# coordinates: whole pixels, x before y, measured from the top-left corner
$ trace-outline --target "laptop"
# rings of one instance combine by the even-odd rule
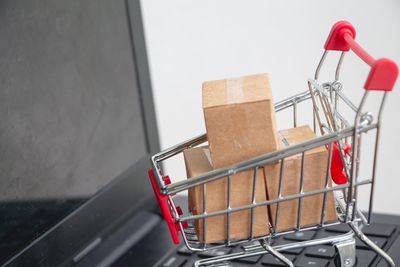
[[[1,56],[0,117],[0,266],[154,266],[174,267],[191,266],[196,260],[235,251],[242,248],[232,247],[201,253],[193,253],[181,245],[173,245],[167,227],[158,211],[147,176],[150,156],[160,150],[139,0],[41,1],[13,1],[0,1],[0,46]],[[387,252],[400,264],[400,216],[375,214],[373,225],[364,229],[367,235]],[[298,266],[335,266],[336,251],[329,247],[323,246],[288,251],[284,254]],[[361,243],[357,242],[357,266],[387,266]],[[286,242],[342,233],[348,230],[340,225],[306,235],[294,235],[278,239],[274,242]],[[267,255],[233,261],[227,266],[282,266]],[[185,197],[179,199],[183,206],[188,205]]]

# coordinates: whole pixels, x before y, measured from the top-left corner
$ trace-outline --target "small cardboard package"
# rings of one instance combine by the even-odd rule
[[[324,147],[318,147],[305,152],[304,163],[304,192],[307,192],[324,188],[327,170],[328,156],[328,150]],[[286,196],[300,193],[301,169],[301,155],[295,155],[284,160],[281,191],[282,196]],[[320,224],[322,214],[324,193],[312,196],[304,197],[301,203],[301,226]],[[297,226],[297,216],[299,200],[294,200],[281,202],[279,210],[277,230],[282,231],[292,229]],[[307,126],[298,127],[280,131],[279,135],[282,149],[286,146],[293,145],[312,139],[316,137],[313,131]],[[279,184],[280,163],[277,163],[268,165],[264,168],[266,179],[268,197],[270,200],[278,198]],[[325,222],[330,222],[336,220],[335,206],[333,192],[326,193]],[[276,211],[276,205],[270,205],[270,217],[272,225],[275,225]]]
[[[244,77],[203,82],[203,107],[209,148],[195,148],[187,150],[184,154],[188,177],[196,176],[208,171],[228,166],[277,149],[278,143],[275,120],[275,114],[269,81],[267,74],[258,74]],[[254,226],[253,233],[250,233],[251,221],[251,211],[247,210],[233,213],[229,217],[229,236],[232,240],[247,238],[252,234],[258,236],[269,234],[267,206],[254,209]],[[253,170],[232,175],[230,186],[230,203],[232,208],[252,203]],[[204,233],[202,220],[196,221],[195,225],[200,241],[211,242],[218,242],[226,240],[228,236],[227,229],[227,215],[207,218]],[[206,184],[206,213],[228,209],[227,178]],[[193,214],[203,214],[203,185],[189,191],[189,205]],[[263,201],[267,200],[264,176],[264,171],[261,167],[257,170],[256,189],[256,201]],[[207,153],[212,154],[207,159]]]
[[[226,167],[248,159],[314,138],[314,134],[308,126],[281,131],[279,139],[276,128],[274,106],[267,74],[259,74],[239,78],[211,81],[203,83],[203,106],[209,147],[203,147],[191,148],[184,151],[184,156],[188,178],[197,176],[218,168]],[[275,217],[276,205],[256,207],[253,211],[253,233],[250,232],[251,224],[251,209],[232,213],[229,217],[229,232],[227,232],[227,214],[194,221],[194,225],[200,242],[213,243],[225,241],[228,237],[232,240],[247,238],[252,235],[256,237],[269,234],[269,222],[274,223]],[[228,177],[189,189],[189,210],[195,215],[203,214],[204,210],[209,213],[228,209]],[[319,147],[305,153],[304,166],[304,191],[309,191],[324,188],[328,153],[325,147]],[[257,169],[255,197],[256,202],[277,198],[280,166],[279,162]],[[230,207],[234,208],[252,203],[253,171],[249,170],[230,176]],[[282,186],[282,196],[296,194],[300,189],[301,156],[297,155],[285,159]],[[323,194],[307,197],[302,199],[301,226],[320,223],[323,201]],[[295,228],[297,223],[298,199],[280,203],[279,223],[278,230],[286,230]],[[335,207],[332,193],[327,193],[325,220],[331,221],[336,219]]]
[[[204,210],[203,204],[204,202],[203,192],[206,192],[205,199],[206,213],[222,210],[226,210],[228,206],[227,181],[227,177],[199,186],[193,188],[189,190],[189,210],[195,215],[203,214]],[[195,220],[194,225],[200,242],[213,243],[222,242],[227,240],[227,215],[221,215],[205,219]],[[231,176],[230,191],[231,206],[232,208],[252,203],[253,171],[246,171]],[[188,178],[197,176],[213,170],[208,147],[197,147],[188,149],[184,151],[184,157]],[[233,213],[229,217],[229,236],[231,240],[244,239],[250,237],[251,213],[250,209]],[[269,234],[267,206],[254,208],[253,219],[253,236],[256,237]],[[266,201],[266,195],[264,175],[262,168],[257,171],[255,198],[257,202]],[[205,227],[203,224],[205,220]]]
[[[271,90],[267,74],[258,74],[236,78],[210,81],[203,83],[203,107],[208,140],[214,169],[231,165],[278,149],[278,140],[275,119],[275,113]]]

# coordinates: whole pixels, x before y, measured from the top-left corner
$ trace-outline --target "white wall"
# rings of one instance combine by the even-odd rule
[[[266,72],[270,74],[275,101],[305,90],[307,78],[312,77],[317,63],[322,53],[322,48],[331,27],[336,21],[344,19],[354,23],[358,34],[356,39],[375,57],[389,57],[400,63],[400,0],[366,1],[286,1],[239,1],[225,0],[221,1],[209,0],[195,1],[179,0],[167,1],[147,0],[142,2],[145,30],[161,144],[165,148],[205,132],[201,103],[201,85],[202,81],[255,73]],[[374,206],[375,211],[400,214],[399,200],[400,176],[399,159],[400,143],[398,139],[400,106],[400,82],[398,82],[386,105],[383,123],[380,156]],[[345,92],[357,103],[369,68],[353,55],[349,54],[346,58],[342,78]],[[168,170],[174,177],[185,178],[184,166],[176,161],[168,164]],[[329,61],[329,72],[328,80],[333,79],[333,61]],[[365,209],[368,202],[362,202],[361,207]],[[365,153],[372,154],[371,150],[367,148]]]

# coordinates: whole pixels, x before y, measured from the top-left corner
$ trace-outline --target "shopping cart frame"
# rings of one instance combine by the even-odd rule
[[[386,260],[391,266],[395,266],[389,255],[365,236],[361,230],[362,226],[370,224],[371,219],[376,171],[381,119],[387,93],[392,90],[398,74],[397,66],[393,61],[386,59],[375,60],[368,54],[354,41],[355,31],[350,23],[342,21],[334,24],[325,46],[325,50],[316,70],[315,77],[308,81],[309,90],[274,104],[276,112],[292,108],[293,114],[293,126],[297,126],[297,113],[298,105],[308,100],[313,101],[313,123],[315,132],[318,124],[319,130],[323,135],[312,140],[263,155],[228,167],[215,170],[196,177],[172,183],[169,177],[163,174],[161,166],[163,161],[181,153],[186,149],[200,145],[207,141],[206,134],[196,137],[158,153],[151,158],[152,167],[149,171],[150,180],[162,213],[168,225],[174,243],[179,244],[179,231],[186,246],[192,251],[202,251],[256,241],[260,244],[246,244],[242,252],[239,252],[197,261],[194,266],[203,266],[207,265],[222,266],[228,261],[239,258],[260,255],[269,253],[289,266],[294,266],[280,251],[301,247],[305,247],[322,244],[332,244],[338,249],[341,266],[353,266],[355,262],[355,236]],[[253,170],[253,184],[252,203],[236,207],[231,207],[229,192],[227,197],[228,201],[228,209],[194,215],[184,214],[181,208],[175,205],[173,198],[175,194],[200,186],[206,187],[207,183],[221,179],[228,179],[228,187],[231,177],[238,172]],[[327,146],[329,153],[324,188],[311,191],[305,191],[302,185],[299,193],[286,196],[281,195],[282,167],[286,158],[296,155],[301,155],[301,168],[303,173],[304,156],[307,151],[322,146]],[[366,89],[359,105],[354,105],[341,91],[341,84],[339,80],[340,71],[345,53],[351,49],[372,67],[364,88]],[[261,202],[255,202],[255,181],[258,168],[276,162],[280,162],[281,168],[279,179],[279,197]],[[225,242],[221,244],[210,244],[196,240],[194,229],[188,227],[189,223],[195,220],[203,220],[204,228],[206,218],[220,215],[227,216],[227,237]],[[271,246],[271,241],[276,237],[296,232],[320,229],[340,223],[347,223],[353,231],[341,235],[275,246]],[[372,175],[370,179],[359,180],[359,159],[361,138],[365,133],[376,130]],[[276,204],[276,217],[274,226],[270,225],[270,232],[267,236],[253,237],[253,210],[258,207]],[[312,226],[303,227],[300,222],[301,214],[301,200],[307,196],[324,195],[320,223]],[[250,236],[246,239],[238,240],[231,240],[229,233],[229,214],[245,210],[251,210]],[[297,225],[295,229],[282,231],[278,231],[279,203],[291,200],[298,200],[297,219]],[[330,176],[329,172],[332,162],[332,150],[335,143],[339,146],[344,169],[348,178],[348,183],[330,186]],[[337,50],[342,51],[337,65],[334,82],[322,84],[318,82],[319,74],[329,50]],[[325,222],[326,194],[335,191],[344,192],[344,205],[338,209],[339,214],[337,222]],[[364,104],[371,90],[383,90],[383,95],[375,122],[371,113],[363,111]],[[320,113],[315,102],[319,98],[329,102],[335,118],[334,130],[321,122]],[[357,194],[358,186],[370,185],[369,208],[366,216],[358,210]],[[354,124],[350,125],[346,119],[337,109],[337,103],[338,99],[355,113]],[[350,141],[352,148],[350,159],[344,155],[344,141]],[[303,177],[301,173],[301,184],[303,185]],[[204,194],[203,200],[207,199]]]

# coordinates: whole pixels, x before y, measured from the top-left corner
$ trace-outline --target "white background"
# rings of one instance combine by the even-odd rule
[[[274,99],[279,100],[307,89],[306,84],[307,79],[312,77],[317,63],[323,51],[323,45],[332,25],[339,20],[349,20],[357,29],[357,40],[375,57],[388,57],[400,63],[400,0],[364,1],[258,1],[206,0],[198,1],[176,0],[170,1],[144,0],[142,4],[145,30],[157,118],[162,149],[168,147],[205,132],[201,101],[201,85],[203,81],[266,72],[270,75]],[[397,82],[395,89],[388,99],[384,112],[377,182],[375,193],[374,211],[400,214],[399,200],[400,174],[399,148],[400,82]],[[367,65],[350,53],[345,58],[341,79],[344,85],[344,91],[357,105],[363,91],[362,87],[369,69]],[[167,169],[173,180],[185,178],[184,167],[178,158],[168,164]],[[332,60],[328,60],[326,80],[333,80],[335,56],[331,56]],[[364,210],[368,203],[363,196],[361,205]],[[363,151],[371,156],[372,150],[367,148]],[[368,164],[362,168],[369,168]]]

